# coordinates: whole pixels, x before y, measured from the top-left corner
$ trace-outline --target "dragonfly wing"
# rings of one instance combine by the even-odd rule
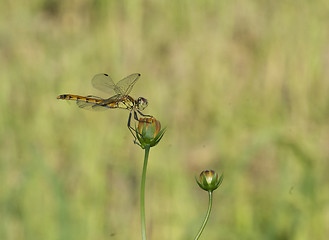
[[[97,111],[103,111],[109,109],[105,107],[104,107],[101,105],[90,102],[78,101],[76,103],[78,107],[82,108],[86,110]],[[101,98],[96,96],[95,96],[90,95],[86,97],[91,97],[96,99],[105,100]]]
[[[118,95],[115,95],[107,99],[103,99],[103,101],[98,105],[104,105],[117,102],[118,101],[121,99],[121,94],[116,94]]]
[[[128,95],[132,89],[134,85],[137,81],[141,75],[142,74],[137,73],[133,73],[135,74],[132,74],[119,81],[116,85],[117,88],[120,89],[120,94],[124,95]]]
[[[117,86],[113,81],[109,75],[104,73],[100,73],[102,74],[98,74],[93,77],[92,82],[93,87],[104,92],[108,93],[112,95],[113,93],[113,91],[118,94],[122,94],[121,89],[117,87]]]

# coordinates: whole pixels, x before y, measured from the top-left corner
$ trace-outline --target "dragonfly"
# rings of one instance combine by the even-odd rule
[[[142,121],[138,119],[138,115],[149,117],[153,117],[150,115],[146,115],[141,112],[148,106],[148,100],[142,97],[135,99],[129,95],[136,82],[137,82],[141,75],[142,74],[136,73],[132,74],[124,78],[115,84],[109,74],[101,73],[96,75],[92,78],[91,82],[94,88],[114,96],[105,99],[100,97],[91,95],[85,96],[76,95],[72,94],[63,94],[58,96],[57,99],[67,100],[71,100],[76,101],[78,107],[89,110],[100,111],[110,109],[126,109],[130,111],[127,126],[130,131],[134,137],[136,142],[135,130],[131,125],[132,115],[135,120]],[[114,91],[115,95],[112,95]]]

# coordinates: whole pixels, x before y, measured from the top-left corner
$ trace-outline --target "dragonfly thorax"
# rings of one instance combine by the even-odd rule
[[[135,101],[136,107],[137,109],[141,111],[145,109],[148,105],[148,100],[142,97],[140,97]]]

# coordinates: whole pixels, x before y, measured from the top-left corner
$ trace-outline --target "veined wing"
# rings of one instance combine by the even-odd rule
[[[102,106],[102,105],[92,102],[81,101],[77,101],[76,103],[78,107],[88,110],[97,111],[103,111],[109,109],[107,108]],[[104,101],[104,99],[96,96],[88,95],[87,98],[92,98],[97,100],[101,100]]]
[[[128,95],[132,89],[134,85],[140,76],[140,74],[139,73],[135,73],[128,76],[121,80],[116,84],[113,81],[109,75],[102,73],[94,76],[93,80],[92,78],[92,83],[93,87],[97,89],[105,92],[110,94],[114,93],[111,91],[115,90],[113,91],[119,96]]]
[[[121,94],[124,95],[128,95],[131,91],[134,85],[137,81],[141,75],[142,74],[137,73],[133,73],[135,74],[132,74],[119,81],[116,85],[117,89],[119,89]]]
[[[110,94],[113,95],[113,91],[117,94],[122,94],[120,88],[118,88],[109,75],[104,73],[100,73],[102,74],[98,74],[93,77],[92,82],[93,87],[97,89]]]
[[[109,104],[113,103],[117,103],[115,102],[120,101],[121,94],[120,96],[120,94],[116,94],[118,95],[115,95],[107,99],[103,99],[103,101],[99,104],[100,106]]]

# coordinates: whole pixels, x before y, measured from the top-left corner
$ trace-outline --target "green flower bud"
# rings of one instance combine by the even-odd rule
[[[146,145],[148,145],[152,147],[158,144],[164,134],[166,129],[161,129],[161,126],[160,121],[156,120],[157,119],[153,117],[149,117],[147,118],[140,118],[138,124],[138,125],[135,130],[136,131],[136,135],[141,147],[142,147],[144,150]]]
[[[198,184],[203,190],[211,192],[218,188],[221,184],[223,180],[223,174],[219,177],[218,173],[212,170],[204,170],[206,171],[202,171],[199,177],[199,181],[196,177],[196,180]]]

